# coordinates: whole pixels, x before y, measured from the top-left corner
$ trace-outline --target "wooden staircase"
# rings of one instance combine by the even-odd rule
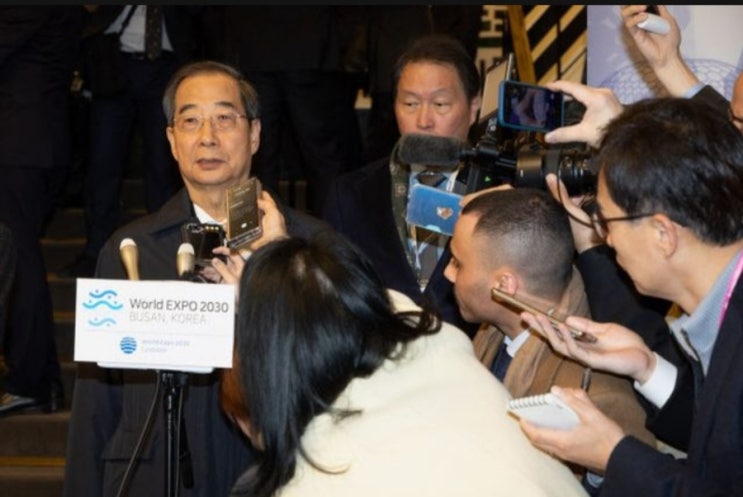
[[[62,411],[51,414],[37,413],[17,414],[0,418],[0,489],[3,497],[61,497],[62,490],[71,399],[74,394],[74,380],[77,368],[74,362],[74,313],[76,290],[76,279],[57,277],[57,271],[73,260],[82,250],[85,240],[83,209],[79,207],[57,208],[48,225],[42,243],[53,307],[57,350],[62,372],[62,379],[65,395],[65,405]],[[124,181],[121,200],[124,211],[121,222],[127,222],[145,213],[143,206],[141,179],[129,178]]]

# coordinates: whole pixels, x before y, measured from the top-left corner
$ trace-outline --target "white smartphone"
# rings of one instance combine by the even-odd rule
[[[575,340],[588,343],[594,343],[598,340],[595,336],[587,332],[565,325],[564,321],[562,321],[512,296],[501,291],[496,288],[491,288],[491,298],[504,301],[516,307],[522,311],[525,311],[537,315],[541,315],[547,317],[557,331],[557,325],[562,324],[566,326]]]

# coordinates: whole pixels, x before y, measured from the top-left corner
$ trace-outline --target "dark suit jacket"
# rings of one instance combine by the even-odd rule
[[[666,315],[670,307],[670,302],[639,295],[628,275],[616,262],[614,251],[605,244],[583,252],[576,260],[576,265],[583,279],[592,319],[599,322],[616,322],[638,333],[650,348],[675,365],[681,375],[691,375],[691,370],[689,364],[672,335],[666,321]],[[691,401],[682,410],[689,414],[682,418],[679,410],[671,421],[665,415],[657,415],[655,407],[639,394],[638,399],[649,414],[648,426],[659,439],[681,450],[686,450],[691,426]],[[690,398],[683,395],[679,398]]]
[[[47,169],[68,164],[70,154],[68,108],[68,98],[79,33],[83,16],[79,6],[36,6],[20,7],[0,7],[0,151],[0,167],[34,167]]]
[[[217,47],[219,57],[240,68],[242,72],[300,70],[341,70],[341,40],[339,36],[336,8],[328,6],[242,5],[217,6],[218,24],[212,27],[214,37],[221,37],[222,47]]]
[[[165,27],[175,55],[182,64],[195,56],[200,49],[198,39],[195,32],[203,7],[189,6],[164,6],[163,15]],[[99,5],[94,12],[85,14],[85,23],[82,35],[83,39],[93,36],[102,34],[119,15],[127,5]]]
[[[424,292],[420,290],[415,274],[409,263],[396,227],[391,198],[391,177],[388,157],[338,177],[331,187],[323,216],[335,229],[362,249],[372,261],[386,286],[404,293],[417,303],[428,303],[438,310],[444,320],[453,323],[472,335],[476,329],[476,325],[466,323],[462,318],[453,295],[452,284],[442,275],[451,255],[447,247],[438,263]]]
[[[679,461],[645,446],[631,437],[624,438],[610,456],[601,496],[615,497],[633,495],[649,497],[661,496],[692,497],[741,495],[743,491],[743,376],[740,369],[740,363],[743,356],[743,280],[739,279],[733,293],[715,343],[707,375],[697,393],[699,407],[694,413],[687,459]],[[679,375],[674,393],[661,411],[671,423],[675,417],[688,415],[689,392],[693,391],[693,379],[688,375]]]
[[[98,497],[115,495],[146,419],[150,404],[155,396],[156,374],[152,371],[102,369],[93,364],[80,364],[72,406],[68,443],[64,495],[68,497]],[[185,392],[183,418],[192,460],[195,484],[193,490],[181,489],[181,497],[207,497],[227,495],[236,480],[254,461],[254,453],[243,435],[220,411],[218,372],[210,374],[192,374]],[[130,236],[138,245],[140,278],[145,280],[177,278],[175,259],[181,240],[180,226],[184,223],[195,218],[187,192],[184,188],[157,212],[139,219],[115,232],[101,251],[96,272],[97,277],[121,279],[126,277],[119,253],[119,245],[122,239]],[[154,426],[138,461],[128,495],[160,497],[164,492],[166,443],[162,405],[156,411]],[[326,224],[299,212],[282,208],[289,234],[306,238],[331,228]]]

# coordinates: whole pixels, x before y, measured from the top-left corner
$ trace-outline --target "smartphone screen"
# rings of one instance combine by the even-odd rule
[[[522,130],[541,132],[545,133],[562,126],[564,122],[564,98],[562,93],[550,90],[541,86],[507,80],[500,83],[500,90],[498,120],[499,124],[505,127]]]
[[[558,323],[564,324],[564,322],[522,301],[521,301],[510,295],[500,291],[496,288],[491,288],[491,297],[494,299],[501,300],[508,303],[521,310],[537,315],[537,314],[546,316],[556,329]],[[568,326],[569,331],[575,340],[584,342],[593,343],[597,341],[595,336],[583,331]]]
[[[245,181],[242,181],[228,189],[226,198],[228,219],[227,226],[227,245],[231,248],[236,250],[242,246],[261,236],[262,232],[261,219],[261,214],[258,207],[257,201],[261,188],[261,184],[254,176]]]

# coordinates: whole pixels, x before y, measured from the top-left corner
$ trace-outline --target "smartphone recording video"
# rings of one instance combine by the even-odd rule
[[[499,125],[513,129],[545,133],[564,125],[564,98],[562,93],[550,90],[545,87],[507,80],[500,83],[500,90],[498,120]]]

